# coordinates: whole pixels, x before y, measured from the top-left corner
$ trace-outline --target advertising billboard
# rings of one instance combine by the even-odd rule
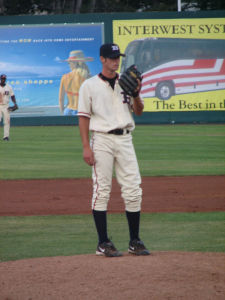
[[[7,74],[7,83],[13,87],[19,108],[19,110],[13,115],[18,116],[57,115],[76,115],[78,93],[80,84],[86,78],[96,74],[100,71],[101,67],[99,59],[99,47],[103,43],[104,35],[104,25],[99,23],[92,23],[90,24],[60,24],[38,25],[10,26],[0,26],[0,74]]]
[[[220,18],[216,19],[185,19],[123,20],[113,21],[113,38],[115,43],[119,44],[121,51],[127,55],[122,60],[120,72],[122,72],[131,65],[135,64],[142,74],[142,84],[141,95],[145,102],[145,111],[157,112],[162,111],[214,111],[225,110],[225,19]]]

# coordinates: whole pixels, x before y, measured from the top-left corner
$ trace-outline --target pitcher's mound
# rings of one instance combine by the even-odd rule
[[[22,260],[3,263],[0,264],[0,299],[27,300],[60,300],[64,299],[69,300],[95,300],[99,299],[108,300],[129,300],[133,299],[148,300],[182,299],[183,300],[200,300],[225,299],[225,254],[216,253],[156,252],[149,256],[138,257],[125,253],[123,257],[115,258],[98,257],[94,255],[83,255],[68,257],[61,257],[45,258]]]

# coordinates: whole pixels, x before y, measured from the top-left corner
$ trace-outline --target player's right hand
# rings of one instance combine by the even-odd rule
[[[94,155],[92,149],[89,147],[85,148],[83,150],[83,158],[86,163],[91,166],[93,166],[95,162],[94,157]]]

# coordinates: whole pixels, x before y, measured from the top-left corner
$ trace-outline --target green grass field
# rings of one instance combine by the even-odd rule
[[[134,142],[142,176],[176,176],[199,175],[218,175],[225,174],[225,126],[219,125],[146,125],[144,126],[137,126],[133,134]],[[90,177],[91,172],[89,167],[83,162],[82,155],[82,149],[78,126],[49,126],[45,127],[40,126],[36,127],[11,127],[11,142],[0,141],[0,155],[1,159],[0,170],[0,179],[29,179]]]
[[[177,176],[200,175],[225,175],[225,125],[147,125],[145,126],[137,126],[133,136],[138,159],[142,176]],[[82,161],[82,150],[78,127],[68,126],[55,126],[43,127],[11,127],[11,142],[0,141],[0,179],[6,180],[13,179],[33,179],[90,177],[91,169]],[[96,245],[97,236],[91,215],[73,215],[71,216],[41,216],[19,217],[0,217],[0,261],[16,260],[26,258],[94,253]],[[213,212],[209,213],[168,213],[142,214],[141,223],[141,236],[147,246],[153,251],[202,251],[225,252],[225,212]],[[109,235],[121,251],[127,251],[128,237],[128,228],[124,214],[109,214],[108,219]]]
[[[38,257],[56,256],[86,254],[95,252],[97,237],[93,221],[91,215],[72,215],[68,216],[41,216],[19,217],[0,217],[0,260],[4,261]],[[143,213],[141,219],[141,236],[151,251],[196,251],[225,252],[225,246],[224,240],[225,232],[225,212],[213,212],[211,213],[182,213],[160,214],[162,213],[149,214]],[[109,235],[120,251],[127,251],[129,234],[125,214],[109,214],[108,219],[108,227]]]

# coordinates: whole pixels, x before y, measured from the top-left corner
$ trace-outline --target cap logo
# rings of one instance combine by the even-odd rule
[[[112,50],[114,51],[118,51],[119,49],[120,48],[116,45],[112,45]]]

